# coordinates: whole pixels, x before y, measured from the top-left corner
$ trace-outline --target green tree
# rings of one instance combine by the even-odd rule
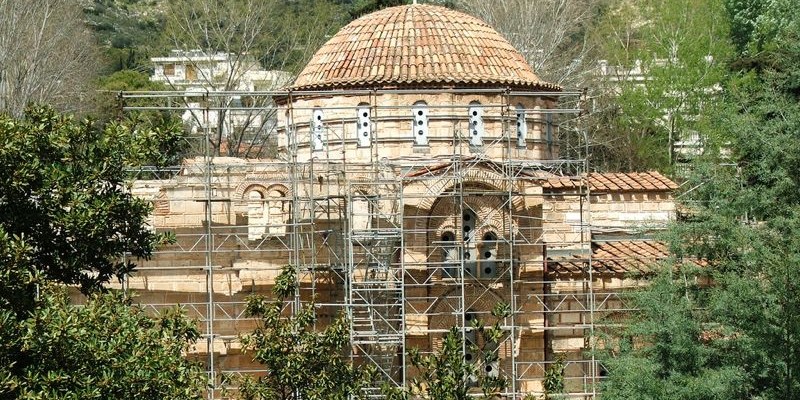
[[[416,348],[409,351],[411,365],[418,370],[418,375],[412,379],[409,389],[385,386],[382,390],[389,400],[423,399],[430,400],[466,400],[476,397],[476,392],[481,393],[485,399],[495,398],[508,384],[506,376],[484,373],[484,368],[498,362],[497,345],[508,336],[501,326],[501,321],[510,315],[510,306],[505,303],[497,303],[490,314],[497,320],[494,324],[487,326],[479,319],[473,320],[472,325],[462,330],[457,327],[452,328],[443,336],[441,348],[434,353],[424,355]],[[474,332],[480,335],[481,346],[468,340],[464,332]],[[465,350],[472,354],[477,354],[477,360],[466,360]]]
[[[134,70],[120,70],[100,79],[99,84],[103,92],[97,94],[95,98],[98,104],[95,108],[99,124],[113,121],[124,126],[130,131],[137,135],[141,132],[148,132],[155,133],[157,150],[149,152],[149,156],[138,161],[145,167],[169,167],[179,165],[191,146],[188,139],[188,135],[183,128],[183,121],[173,112],[169,110],[142,109],[138,110],[124,110],[123,107],[150,107],[157,108],[159,100],[151,98],[132,98],[123,100],[120,96],[121,91],[158,91],[167,89],[164,84],[150,80],[148,75]],[[150,178],[141,174],[136,177],[142,179]]]
[[[0,310],[0,327],[4,340],[0,348],[0,398],[140,399],[144,398],[201,399],[206,378],[203,366],[187,359],[184,354],[199,335],[196,325],[176,310],[170,310],[154,319],[120,293],[92,294],[83,306],[72,305],[64,290],[47,286],[41,290],[36,306],[26,318],[15,321],[13,315],[5,310]]]
[[[611,3],[594,29],[596,58],[605,60],[606,66],[600,67],[596,90],[591,94],[594,98],[591,118],[589,124],[592,143],[591,156],[593,165],[605,170],[658,170],[669,172],[680,153],[675,150],[675,143],[684,140],[702,139],[698,127],[718,99],[719,86],[725,74],[725,63],[732,54],[728,39],[726,13],[720,0],[684,0],[667,2],[646,0],[638,0],[633,2],[621,1]],[[691,13],[685,10],[703,10],[703,12]]]
[[[704,156],[695,161],[684,199],[690,213],[672,229],[672,250],[678,260],[692,258],[705,260],[707,267],[697,270],[666,270],[642,293],[636,296],[640,312],[633,316],[633,324],[621,332],[621,337],[630,339],[608,347],[616,354],[608,360],[609,377],[604,398],[700,399],[719,398],[783,399],[796,397],[800,384],[800,303],[798,296],[800,277],[800,169],[800,67],[797,20],[789,22],[768,41],[758,44],[748,44],[747,48],[763,48],[757,55],[745,50],[730,64],[734,68],[723,86],[723,103],[709,119],[705,127],[708,138]]]
[[[322,330],[315,330],[315,308],[313,303],[306,304],[292,316],[287,308],[291,305],[288,300],[293,299],[298,288],[294,268],[288,265],[277,278],[273,291],[274,299],[261,296],[253,296],[248,299],[246,315],[259,318],[259,325],[253,332],[243,336],[242,341],[245,351],[253,355],[253,360],[263,365],[268,372],[262,377],[247,376],[238,381],[238,397],[244,399],[280,400],[301,399],[317,400],[361,398],[361,388],[370,380],[371,372],[368,368],[353,366],[347,357],[349,341],[349,324],[345,318],[339,318]]]
[[[183,358],[184,350],[198,336],[194,325],[176,313],[152,319],[120,295],[101,295],[103,284],[132,272],[134,265],[132,259],[149,257],[156,245],[165,238],[150,231],[144,223],[151,209],[146,202],[133,196],[126,183],[126,170],[157,156],[165,131],[132,131],[118,123],[100,127],[88,121],[79,122],[45,107],[31,107],[21,119],[0,115],[0,333],[3,339],[0,345],[0,398],[196,398],[202,390],[200,368]],[[72,306],[56,287],[64,284],[78,286],[89,298],[85,307]]]
[[[112,74],[117,71],[124,70],[134,70],[140,72],[146,72],[152,68],[149,58],[162,55],[170,49],[166,47],[162,33],[164,26],[163,4],[165,0],[152,0],[148,1],[134,0],[92,0],[84,2],[83,9],[85,22],[92,30],[103,51],[105,66],[104,74]]]
[[[779,41],[784,41],[791,36],[791,32],[797,30],[797,24],[800,19],[800,13],[795,3],[789,0],[725,0],[724,2],[731,28],[731,38],[738,52],[743,55],[756,55],[761,52],[772,43]]]
[[[726,336],[716,336],[716,332],[705,332],[708,317],[698,310],[704,304],[703,297],[694,281],[695,273],[691,270],[672,272],[670,267],[652,281],[648,289],[636,295],[634,301],[638,311],[630,317],[629,324],[613,339],[607,338],[607,345],[611,355],[604,364],[609,373],[609,378],[603,384],[602,398],[617,399],[722,399],[742,398],[748,392],[745,371],[735,363],[730,363],[736,356],[726,357],[725,351],[732,350]]]
[[[68,116],[60,115],[46,107],[32,107],[21,120],[0,115],[0,229],[9,239],[19,241],[17,262],[2,265],[2,273],[15,273],[27,270],[29,278],[19,281],[34,284],[48,281],[78,285],[85,294],[94,291],[113,278],[121,278],[132,271],[135,258],[149,258],[157,242],[165,239],[145,227],[150,205],[146,201],[136,198],[127,188],[126,171],[148,160],[160,158],[161,144],[173,135],[175,131],[132,131],[116,122],[100,128],[88,120],[79,122]],[[35,293],[30,287],[18,288],[16,282],[3,281],[0,301],[20,311],[26,310]],[[123,253],[133,256],[123,261]]]

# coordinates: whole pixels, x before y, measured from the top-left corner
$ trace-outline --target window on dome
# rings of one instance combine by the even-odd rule
[[[312,147],[314,151],[319,151],[323,150],[325,145],[327,142],[326,131],[324,121],[324,114],[322,110],[318,108],[315,108],[312,113],[311,130],[311,136]]]
[[[422,146],[427,146],[429,142],[428,137],[429,132],[428,127],[428,105],[423,101],[416,101],[412,107],[413,118],[412,129],[415,145]]]
[[[371,143],[372,124],[371,117],[371,112],[369,104],[365,103],[360,103],[357,108],[357,113],[356,130],[358,147],[370,147]]]
[[[517,143],[518,148],[525,148],[526,146],[527,131],[528,129],[526,116],[525,111],[525,107],[521,104],[516,105],[516,121]]]
[[[469,126],[470,144],[474,146],[483,146],[484,129],[483,114],[483,109],[478,101],[471,102],[468,110],[469,114]]]

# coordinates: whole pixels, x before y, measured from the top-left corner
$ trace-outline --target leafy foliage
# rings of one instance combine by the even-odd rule
[[[42,291],[36,306],[26,318],[18,319],[6,309],[0,309],[0,331],[4,339],[0,347],[0,398],[140,399],[145,398],[201,399],[205,373],[201,366],[185,358],[184,353],[199,336],[196,326],[176,310],[171,310],[156,318],[149,316],[120,293],[92,294],[84,306],[72,305],[64,290],[46,287]]]
[[[126,168],[133,167],[145,160],[159,157],[163,139],[171,135],[169,131],[133,131],[115,123],[102,128],[88,121],[78,122],[47,107],[31,107],[21,119],[0,115],[0,338],[0,398],[198,398],[202,389],[203,370],[183,357],[188,345],[197,338],[197,330],[191,322],[173,312],[154,319],[132,305],[130,300],[118,294],[101,294],[103,284],[132,271],[134,264],[121,258],[126,253],[136,257],[148,257],[158,242],[167,239],[151,232],[145,225],[150,208],[146,202],[133,196],[126,186]],[[84,307],[71,305],[66,295],[55,286],[62,284],[77,285],[90,297]]]
[[[161,158],[160,145],[175,132],[171,130],[149,131],[131,131],[118,123],[101,128],[88,121],[78,122],[67,116],[63,116],[46,107],[35,107],[28,110],[23,120],[0,116],[0,231],[12,241],[14,263],[2,263],[3,274],[17,274],[23,270],[31,271],[25,281],[42,280],[78,285],[87,294],[115,277],[121,277],[130,272],[135,265],[130,261],[121,261],[125,252],[137,258],[149,258],[154,247],[162,238],[145,227],[150,205],[129,193],[125,182],[126,170],[146,160]],[[15,307],[20,304],[18,296],[32,296],[31,291],[21,290],[15,295],[3,292],[0,296],[0,305]]]
[[[563,393],[565,388],[564,376],[565,372],[564,355],[559,355],[557,359],[553,363],[549,365],[545,371],[545,377],[543,384],[544,389],[547,396]]]
[[[149,57],[158,56],[169,50],[160,36],[164,23],[162,0],[91,0],[84,3],[84,18],[87,24],[92,30],[99,43],[103,46],[106,66],[106,73],[112,73],[122,70],[135,70],[141,72],[151,69]]]
[[[745,372],[734,363],[735,353],[724,353],[731,350],[728,336],[704,335],[704,327],[707,320],[697,309],[699,303],[697,288],[688,272],[673,276],[669,269],[652,281],[650,287],[635,297],[638,313],[631,317],[631,324],[623,329],[623,334],[608,343],[613,356],[606,360],[605,366],[609,372],[609,379],[604,383],[603,398],[616,399],[719,399],[742,398],[747,392]]]
[[[443,336],[441,347],[436,353],[424,354],[417,349],[409,350],[411,364],[417,369],[418,374],[412,381],[409,389],[384,386],[383,391],[388,400],[405,400],[411,398],[418,398],[430,400],[464,400],[476,397],[473,388],[477,386],[485,399],[495,398],[507,385],[507,378],[501,375],[485,374],[482,368],[498,361],[497,346],[506,336],[506,332],[501,325],[501,321],[510,315],[510,305],[501,302],[496,304],[491,313],[498,320],[488,327],[478,319],[473,320],[472,325],[464,330],[479,333],[482,339],[482,346],[472,343],[458,327],[453,327]],[[465,359],[465,351],[478,355],[477,362]]]
[[[601,169],[616,171],[657,170],[669,173],[679,154],[674,148],[676,142],[693,138],[718,99],[718,90],[724,76],[725,62],[731,55],[731,47],[727,39],[727,26],[724,8],[719,0],[683,0],[670,2],[640,0],[632,2],[623,1],[611,3],[613,8],[605,12],[594,29],[597,57],[607,60],[605,75],[598,78],[589,130],[592,136],[591,163]],[[686,13],[701,8],[704,13]]]
[[[294,297],[298,285],[293,267],[287,266],[277,278],[273,289],[274,299],[269,299],[263,296],[253,296],[249,298],[246,313],[260,319],[259,326],[251,333],[242,338],[244,349],[253,355],[253,360],[265,366],[268,372],[262,377],[243,377],[239,383],[239,397],[243,399],[307,399],[311,400],[360,398],[360,389],[370,380],[371,372],[368,368],[353,366],[347,358],[345,352],[349,344],[349,324],[345,318],[339,318],[321,331],[314,330],[315,312],[313,303],[305,305],[293,315],[288,315],[287,300]]]
[[[689,257],[705,259],[709,266],[701,270],[668,268],[643,292],[635,297],[640,311],[622,334],[626,339],[608,347],[615,353],[608,361],[610,375],[603,398],[699,399],[738,398],[783,399],[795,397],[800,387],[800,305],[798,298],[800,252],[800,177],[800,111],[797,81],[800,53],[796,38],[800,37],[795,19],[764,43],[748,43],[747,47],[765,49],[754,58],[770,61],[751,63],[754,54],[744,52],[730,65],[734,68],[724,86],[724,102],[709,119],[706,154],[696,162],[684,198],[690,211],[671,233],[673,251],[678,259]]]

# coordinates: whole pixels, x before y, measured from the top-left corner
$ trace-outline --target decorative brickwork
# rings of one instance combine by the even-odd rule
[[[153,211],[154,215],[158,216],[162,216],[169,215],[170,211],[170,204],[165,188],[160,188],[158,194],[156,198],[153,202]]]

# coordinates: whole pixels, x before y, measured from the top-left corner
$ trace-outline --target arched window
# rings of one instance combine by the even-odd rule
[[[371,111],[368,103],[360,103],[357,108],[357,113],[356,130],[358,147],[370,147],[372,130]]]
[[[248,204],[248,241],[261,240],[266,232],[267,218],[264,201],[263,194],[256,190],[252,190],[247,194]]]
[[[481,146],[483,143],[484,132],[483,109],[478,101],[471,102],[468,110],[469,114],[469,122],[470,144],[474,146]]]
[[[442,271],[441,276],[445,278],[458,278],[463,270],[465,277],[485,279],[498,278],[500,264],[498,259],[499,245],[498,235],[493,231],[486,231],[480,236],[477,231],[480,221],[476,213],[471,210],[467,209],[463,211],[461,224],[462,234],[460,243],[456,243],[456,234],[449,230],[442,233],[441,238]]]
[[[525,112],[525,107],[521,104],[516,105],[516,121],[517,143],[518,148],[525,148],[526,146],[527,132],[528,128],[527,124],[527,120]]]
[[[497,277],[498,270],[497,265],[497,235],[491,231],[484,234],[482,240],[480,248],[481,253],[480,262],[480,278],[493,278]]]
[[[443,271],[443,277],[454,278],[459,276],[458,272],[460,267],[459,258],[457,252],[457,247],[455,241],[455,235],[452,231],[447,231],[442,234],[441,240],[443,243],[443,258],[444,262]]]
[[[267,206],[267,234],[271,236],[282,236],[286,234],[286,221],[288,213],[288,201],[285,197],[285,194],[278,190],[273,189],[268,193]]]
[[[327,137],[324,121],[324,114],[322,110],[315,107],[312,113],[311,130],[311,137],[312,147],[314,151],[319,151],[323,150],[325,145],[327,142]]]
[[[428,105],[423,101],[416,101],[412,107],[413,118],[412,127],[412,132],[414,136],[414,144],[420,146],[427,146],[429,142],[428,139]]]

